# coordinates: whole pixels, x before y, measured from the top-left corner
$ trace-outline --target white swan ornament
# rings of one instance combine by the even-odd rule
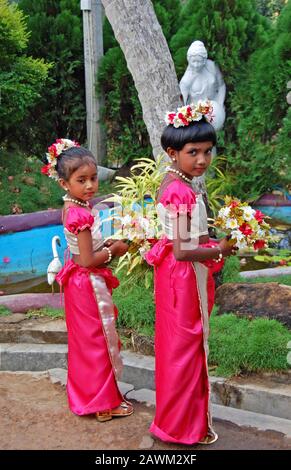
[[[59,236],[54,236],[52,239],[52,245],[53,259],[49,264],[47,270],[47,281],[49,285],[53,285],[53,283],[58,273],[62,268],[62,264],[59,258],[56,245],[57,243],[60,247],[61,245]]]

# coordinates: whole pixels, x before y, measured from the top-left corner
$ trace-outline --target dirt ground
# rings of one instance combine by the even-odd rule
[[[93,416],[77,417],[68,410],[65,388],[58,384],[53,384],[45,375],[1,372],[0,377],[0,450],[19,449],[43,450],[54,449],[110,450],[149,449],[155,450],[192,449],[214,450],[229,449],[273,449],[282,450],[291,449],[291,440],[286,440],[282,434],[274,432],[262,432],[247,428],[242,428],[226,421],[215,421],[215,427],[219,435],[219,439],[213,446],[182,446],[163,443],[156,439],[152,439],[148,431],[149,426],[154,414],[154,408],[138,403],[134,403],[135,413],[129,417],[116,419],[103,423],[98,423]]]

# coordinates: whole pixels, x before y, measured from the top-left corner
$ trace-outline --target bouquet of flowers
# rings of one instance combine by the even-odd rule
[[[115,203],[111,219],[114,224],[114,235],[109,238],[116,239],[122,239],[127,241],[129,248],[126,254],[118,259],[115,272],[122,270],[127,274],[129,282],[143,282],[147,288],[151,285],[153,276],[152,269],[144,259],[145,254],[160,236],[160,228],[158,222],[157,214],[154,203],[155,196],[167,167],[161,156],[155,161],[146,158],[140,159],[138,163],[131,168],[131,176],[127,177],[115,177],[118,183],[117,188],[118,192],[105,200],[110,201]]]
[[[213,225],[227,234],[232,244],[240,249],[249,247],[257,250],[267,247],[270,237],[270,225],[265,220],[267,217],[260,211],[254,209],[246,203],[242,203],[239,199],[233,198],[226,196],[225,201],[225,205],[219,210],[218,215]]]

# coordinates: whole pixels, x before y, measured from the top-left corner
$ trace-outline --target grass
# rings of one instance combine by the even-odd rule
[[[280,371],[289,369],[290,365],[287,363],[288,343],[291,339],[291,331],[275,320],[263,319],[260,318],[252,320],[237,317],[233,314],[226,314],[219,316],[214,311],[210,321],[210,333],[209,344],[210,352],[209,361],[210,365],[216,365],[215,374],[226,377],[241,374],[246,374],[265,371]]]
[[[217,308],[215,307],[211,316],[210,325],[211,332],[209,340],[210,351],[209,366],[216,375],[227,377],[235,375],[274,371],[283,371],[290,367],[287,362],[287,345],[291,338],[291,332],[277,320],[240,318],[232,314],[217,315]],[[120,277],[121,283],[120,287],[114,291],[113,298],[119,310],[118,326],[131,329],[138,333],[153,336],[154,332],[154,306],[152,290],[139,285],[128,287],[124,278]]]
[[[9,310],[9,309],[2,305],[0,305],[0,316],[7,316],[11,314],[13,313]]]
[[[239,275],[240,269],[240,262],[238,257],[236,256],[232,256],[225,259],[224,268],[223,266],[222,275],[223,283],[232,282],[244,282],[243,278]]]
[[[12,154],[5,152],[0,152],[0,170],[1,174],[0,189],[0,215],[7,215],[17,213],[26,213],[44,210],[51,208],[60,208],[63,204],[62,197],[64,192],[55,181],[41,174],[42,162],[36,157],[30,157],[16,153]],[[95,196],[110,194],[114,189],[114,184],[106,182],[100,182],[98,192]]]
[[[64,318],[64,310],[62,309],[55,309],[50,307],[46,307],[41,309],[35,310],[30,310],[27,312],[27,316],[28,318],[37,317],[45,317],[43,316],[49,317],[55,319],[60,318]]]
[[[148,336],[153,336],[154,332],[154,319],[155,311],[153,293],[153,289],[147,289],[142,285],[136,285],[129,286],[124,277],[119,274],[119,278],[121,281],[121,285],[113,291],[113,299],[119,310],[118,322],[118,326],[134,330],[140,334],[144,334]],[[125,283],[126,288],[123,288],[123,283]]]
[[[284,284],[290,286],[291,286],[291,275],[280,275],[282,276],[272,277],[267,277],[255,278],[245,279],[244,282],[253,283],[262,283],[275,282],[280,284]]]

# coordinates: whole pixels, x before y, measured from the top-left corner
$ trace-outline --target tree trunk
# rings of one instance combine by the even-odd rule
[[[117,40],[125,56],[128,68],[132,75],[143,111],[143,118],[147,128],[155,157],[163,152],[160,143],[161,132],[165,126],[164,118],[166,111],[175,110],[181,102],[180,98],[181,94],[172,58],[165,38],[155,13],[151,0],[101,0],[105,9],[105,13],[111,25]],[[204,177],[195,178],[194,189],[204,191]]]
[[[158,156],[162,151],[160,144],[160,135],[165,125],[164,118],[166,111],[174,109],[178,106],[179,102],[180,91],[172,58],[165,38],[150,0],[102,0],[107,18],[111,24],[116,38],[125,56],[128,68],[132,75],[142,107],[144,120],[149,134],[154,156]]]

